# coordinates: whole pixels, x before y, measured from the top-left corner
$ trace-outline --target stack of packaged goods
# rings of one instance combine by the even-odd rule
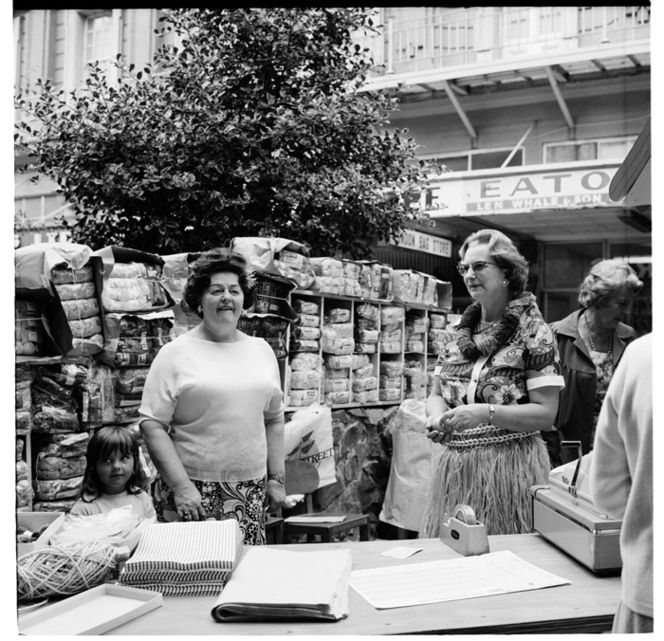
[[[380,364],[379,389],[379,401],[397,401],[401,399],[401,393],[403,381],[404,365],[404,361],[392,360],[382,360]]]
[[[304,352],[313,352],[318,353],[320,348],[321,327],[320,308],[318,303],[311,301],[300,299],[296,299],[293,304],[294,309],[297,317],[291,330],[290,349],[291,353]]]
[[[360,276],[362,268],[360,263],[354,261],[342,259],[343,281],[343,288],[340,293],[346,296],[358,298],[362,296],[362,288],[360,282]]]
[[[361,267],[360,278],[360,282],[363,297],[375,300],[390,301],[393,299],[393,270],[391,266],[374,261],[358,261]],[[369,288],[369,295],[365,294]],[[370,280],[370,285],[365,281]]]
[[[444,338],[446,333],[447,321],[447,316],[443,313],[429,313],[429,319],[428,342],[428,353],[434,355],[440,354],[445,344]]]
[[[383,354],[398,354],[402,352],[403,325],[405,318],[405,308],[391,305],[381,307],[380,312],[379,352]]]
[[[103,350],[96,356],[109,370],[96,370],[92,376],[102,380],[106,404],[113,407],[112,415],[107,409],[103,417],[103,424],[127,424],[137,420],[144,383],[150,366],[160,349],[174,338],[175,317],[173,312],[174,300],[162,282],[164,260],[156,255],[117,247],[108,247],[96,252],[104,261],[104,273],[101,292],[101,300],[104,313],[106,341]],[[112,390],[107,385],[109,377],[112,381]]]
[[[428,318],[418,311],[411,310],[406,316],[405,328],[406,336],[406,342],[405,351],[412,353],[425,353],[425,340],[428,327]]]
[[[438,291],[439,281],[432,276],[424,274],[423,279],[422,304],[430,307],[434,307],[438,305]]]
[[[77,497],[82,486],[85,463],[84,453],[88,437],[87,430],[100,426],[101,400],[95,385],[88,380],[88,367],[74,362],[34,366],[35,376],[31,386],[32,408],[32,431],[37,437],[35,511],[68,511]]]
[[[19,300],[15,301],[15,355],[38,356],[42,353],[42,345],[44,337],[43,322],[41,318],[41,306],[37,301]]]
[[[421,360],[410,359],[405,361],[403,373],[405,384],[405,398],[423,399],[426,398],[428,377]]]
[[[297,319],[297,314],[288,301],[289,294],[295,287],[294,281],[288,278],[271,274],[257,273],[254,294],[254,302],[238,323],[238,329],[250,335],[263,338],[272,348],[277,358],[285,358],[288,353],[286,342],[287,327]]]
[[[324,354],[324,360],[325,370],[324,374],[323,389],[325,396],[325,403],[329,405],[352,402],[352,394],[350,384],[350,374],[353,364],[353,354],[340,355]]]
[[[355,306],[355,353],[371,354],[376,353],[379,335],[379,308],[375,305],[367,303],[362,303]]]
[[[325,354],[326,364],[332,361],[327,357],[338,356],[348,356],[352,366],[352,356],[355,349],[354,328],[351,317],[351,310],[344,307],[332,307],[324,313],[321,343],[321,350]],[[350,387],[350,375],[347,380],[345,377],[332,378],[330,382],[326,371],[325,392],[325,400],[327,404],[338,404],[352,402],[352,393]],[[332,367],[333,370],[346,370],[350,367]]]
[[[51,281],[58,295],[72,335],[72,349],[83,354],[93,354],[103,347],[104,341],[97,289],[94,278],[93,266],[89,263],[78,269],[74,269],[64,264],[53,267],[51,271]]]
[[[319,401],[319,391],[322,365],[320,357],[318,353],[308,352],[301,352],[293,355],[290,361],[289,372],[288,393],[289,399],[288,404],[291,406],[301,407],[310,405]],[[295,379],[295,386],[292,384]]]
[[[354,402],[361,403],[369,403],[378,401],[378,379],[376,375],[373,363],[371,363],[368,354],[353,354],[353,361],[351,366],[352,372],[352,398]]]
[[[344,268],[343,261],[328,257],[315,257],[311,259],[311,265],[315,278],[313,287],[317,292],[335,295],[344,295]]]
[[[30,505],[33,497],[32,481],[30,472],[28,439],[30,438],[31,421],[30,412],[32,404],[31,385],[35,375],[33,368],[26,364],[17,364],[15,370],[15,397],[16,431],[16,508],[24,508]]]

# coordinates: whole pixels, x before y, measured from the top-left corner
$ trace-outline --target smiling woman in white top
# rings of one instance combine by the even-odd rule
[[[265,544],[265,506],[272,511],[284,503],[284,426],[283,397],[277,360],[270,346],[263,339],[248,336],[236,328],[243,310],[251,307],[254,282],[244,256],[219,249],[205,252],[192,264],[184,295],[184,302],[202,318],[201,324],[162,347],[152,364],[146,381],[140,409],[142,434],[160,477],[152,488],[157,517],[162,521],[236,518],[243,532],[245,545]]]

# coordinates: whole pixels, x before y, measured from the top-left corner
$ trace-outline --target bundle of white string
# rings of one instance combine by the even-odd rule
[[[17,578],[19,599],[33,600],[39,598],[60,595],[73,595],[101,584],[115,565],[116,548],[112,545],[94,541],[78,545],[59,546],[46,546],[35,549],[19,557],[17,563]]]

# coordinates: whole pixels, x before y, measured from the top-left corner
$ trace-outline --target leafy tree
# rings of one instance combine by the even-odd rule
[[[372,240],[393,238],[412,220],[426,220],[417,205],[417,195],[426,178],[428,164],[414,161],[416,144],[406,131],[379,132],[398,103],[394,93],[359,92],[372,64],[366,51],[351,41],[352,31],[375,29],[364,8],[282,8],[234,9],[182,9],[169,12],[159,33],[174,31],[181,37],[181,47],[161,45],[152,62],[140,70],[117,57],[120,78],[110,83],[100,67],[93,63],[84,86],[68,95],[54,89],[50,80],[38,80],[35,95],[17,95],[15,104],[33,117],[32,123],[19,124],[16,139],[33,157],[32,169],[53,178],[75,211],[72,239],[95,248],[113,244],[165,254],[221,246],[234,236],[280,236],[306,243],[314,255],[368,256]]]

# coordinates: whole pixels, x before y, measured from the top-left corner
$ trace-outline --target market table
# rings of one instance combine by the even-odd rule
[[[333,622],[218,623],[210,615],[217,597],[164,597],[162,606],[112,630],[107,634],[128,635],[285,635],[289,634],[348,635],[510,633],[581,633],[610,631],[613,618],[620,596],[620,576],[598,576],[537,534],[489,536],[490,552],[509,550],[524,560],[568,580],[572,584],[530,591],[391,609],[377,610],[351,588],[350,593],[350,613],[347,618]],[[438,539],[413,539],[409,540],[379,540],[363,542],[293,544],[273,547],[302,552],[347,548],[352,551],[353,570],[367,569],[458,558],[458,554]],[[424,549],[406,560],[380,556],[382,552],[398,546]]]

